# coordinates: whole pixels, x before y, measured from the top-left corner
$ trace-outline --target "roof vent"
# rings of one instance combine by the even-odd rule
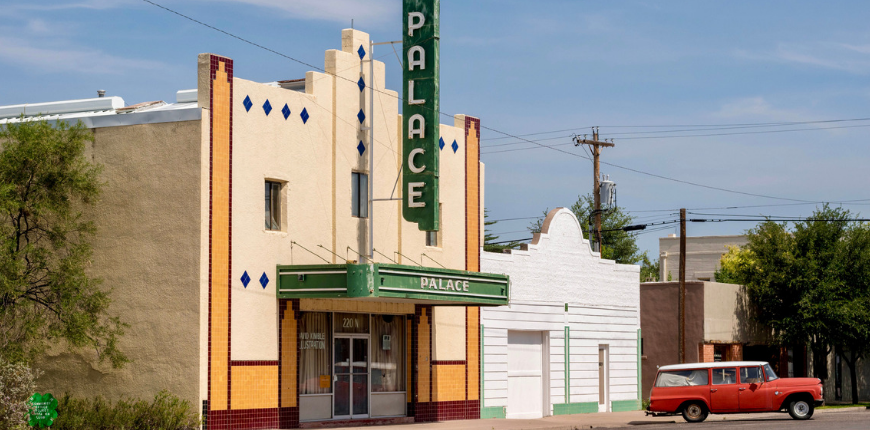
[[[101,98],[105,96],[106,92],[106,90],[97,90],[98,96],[99,97]]]

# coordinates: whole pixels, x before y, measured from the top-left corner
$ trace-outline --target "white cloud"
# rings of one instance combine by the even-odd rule
[[[131,0],[84,0],[71,2],[66,1],[60,2],[56,2],[48,1],[46,2],[22,4],[10,6],[11,10],[40,10],[44,11],[51,10],[82,9],[93,9],[98,10],[115,8],[129,6],[135,3]]]
[[[370,25],[374,23],[379,23],[400,16],[401,4],[396,0],[332,0],[328,1],[322,0],[220,0],[226,2],[241,3],[283,11],[287,13],[289,18],[322,20],[335,21],[350,24],[351,18],[362,24]]]
[[[35,46],[24,40],[11,38],[0,37],[0,60],[45,72],[68,72],[94,74],[120,74],[138,70],[155,70],[164,69],[169,66],[159,62],[119,57],[94,49],[84,48],[64,49]]]
[[[819,43],[798,45],[781,43],[774,50],[759,51],[737,50],[735,56],[747,59],[763,61],[772,61],[797,64],[841,71],[856,74],[870,74],[870,45],[855,45],[840,43]]]

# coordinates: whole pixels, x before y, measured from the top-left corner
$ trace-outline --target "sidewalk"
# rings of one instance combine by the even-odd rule
[[[646,416],[643,411],[631,411],[629,412],[599,413],[552,416],[539,419],[501,419],[465,420],[383,426],[355,427],[342,427],[335,430],[375,430],[379,427],[394,430],[477,430],[481,429],[502,430],[570,430],[600,428],[613,428],[641,426],[651,424],[687,424],[680,415],[660,417]],[[787,413],[756,413],[754,414],[732,414],[710,415],[706,421],[765,420],[792,420]],[[839,409],[815,410],[816,415],[851,411],[855,412],[855,408],[843,408]],[[861,406],[860,411],[866,410]]]

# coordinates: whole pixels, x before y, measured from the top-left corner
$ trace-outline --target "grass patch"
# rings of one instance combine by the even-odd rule
[[[822,406],[815,409],[839,409],[843,408],[864,407],[870,407],[870,402],[863,402],[855,404],[827,404]]]

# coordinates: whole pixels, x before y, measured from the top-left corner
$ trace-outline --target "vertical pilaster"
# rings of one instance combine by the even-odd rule
[[[231,385],[230,360],[231,318],[230,314],[231,304],[230,279],[231,273],[231,219],[232,197],[231,193],[232,139],[232,95],[233,63],[231,59],[203,53],[199,58],[199,82],[207,84],[209,124],[209,264],[209,358],[208,383],[209,427],[213,429],[228,428],[229,422],[228,415]],[[204,96],[202,89],[199,95]]]

